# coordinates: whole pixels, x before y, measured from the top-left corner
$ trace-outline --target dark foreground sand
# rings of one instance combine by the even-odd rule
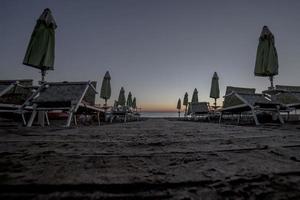
[[[61,128],[19,128],[1,128],[0,133],[0,199],[146,199],[300,199],[300,125],[285,125],[281,127],[270,126],[258,127],[246,127],[194,122],[172,121],[161,119],[150,119],[145,121],[111,125],[65,129]]]

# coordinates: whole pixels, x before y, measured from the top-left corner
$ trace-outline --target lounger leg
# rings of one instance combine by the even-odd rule
[[[25,125],[26,127],[26,120],[23,112],[21,115],[22,117],[24,127]]]
[[[50,126],[49,117],[48,118],[48,113],[49,112],[45,111],[45,117],[47,125]]]
[[[221,111],[219,118],[219,123],[221,123],[222,119],[222,115],[223,115]]]
[[[278,110],[277,115],[278,113],[278,118],[281,124],[284,124],[284,122],[283,118]]]
[[[241,114],[241,112],[238,116],[238,118],[237,123],[240,124]]]
[[[74,123],[77,127],[77,119],[76,115],[77,114],[73,115],[74,121]]]
[[[31,127],[36,116],[37,112],[38,111],[34,110],[33,111],[30,118],[28,123],[27,126],[27,127]]]
[[[70,112],[68,117],[66,127],[70,127],[73,115],[73,112]]]
[[[97,113],[98,124],[100,127],[100,112]]]
[[[44,127],[45,123],[45,111],[38,111],[38,123],[42,126],[40,127]]]
[[[257,116],[254,110],[252,110],[252,114],[256,125],[260,125],[259,120],[258,122]]]

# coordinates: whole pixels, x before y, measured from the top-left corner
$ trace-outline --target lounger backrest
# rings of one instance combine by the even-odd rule
[[[85,89],[91,86],[89,86],[89,82],[56,82],[52,83],[48,83],[44,84],[43,88],[39,94],[32,102],[36,104],[37,104],[38,107],[70,107],[71,105],[75,105],[79,103],[80,99],[85,97]],[[86,97],[87,102],[92,100],[91,99],[91,95],[87,97]],[[90,90],[89,93],[93,93]]]
[[[282,91],[282,92],[275,95],[272,97],[281,103],[286,105],[291,104],[300,104],[300,86],[291,86],[281,85],[277,85],[275,86],[276,90]]]
[[[239,87],[227,86],[226,90],[226,94],[224,95],[227,95],[234,91],[235,92],[239,93],[240,94],[255,94],[255,88],[245,88]]]
[[[223,108],[232,107],[230,106],[235,106],[240,105],[245,103],[242,101],[234,95],[231,95],[231,93],[235,92],[242,95],[250,95],[255,94],[255,88],[247,88],[237,87],[227,86],[225,95],[223,104]],[[226,95],[229,95],[229,96]]]
[[[273,98],[274,99],[285,105],[292,104],[299,104],[300,102],[300,95],[299,97],[296,95],[292,93],[281,93],[274,95]]]
[[[208,113],[209,111],[208,102],[200,102],[196,103],[191,103],[189,104],[189,108],[188,113],[191,114],[199,114]]]
[[[0,80],[0,91],[3,89],[7,88],[12,85],[13,87],[7,91],[0,97],[0,103],[5,104],[11,104],[20,105],[24,103],[32,94],[33,90],[36,89],[36,88],[32,86],[33,81],[31,80]]]
[[[300,86],[291,86],[281,85],[277,85],[274,87],[278,90],[280,90],[288,92],[296,93],[300,93]]]
[[[89,87],[83,99],[83,101],[89,104],[90,105],[94,106],[95,104],[96,93],[95,92],[93,88],[91,87]],[[96,90],[97,83],[98,82],[95,81],[91,82],[91,84]]]
[[[271,105],[278,103],[278,102],[274,100],[275,101],[271,101],[266,98],[263,94],[243,94],[239,93],[240,98],[243,98],[247,103],[248,104],[252,105],[253,106],[265,104],[263,105],[269,105],[273,104]]]

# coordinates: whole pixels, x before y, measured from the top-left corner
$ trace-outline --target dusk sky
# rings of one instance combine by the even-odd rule
[[[200,101],[213,101],[209,97],[211,78],[214,71],[218,72],[221,96],[224,95],[226,86],[255,87],[258,93],[269,86],[268,78],[254,76],[255,59],[259,36],[263,26],[267,25],[275,36],[275,45],[278,51],[279,63],[279,75],[275,77],[274,84],[291,85],[300,85],[300,0],[270,0],[266,1],[256,0],[209,0],[205,1],[197,0],[69,0],[0,0],[0,6],[0,79],[29,79],[40,80],[40,74],[38,70],[24,65],[22,63],[29,40],[37,19],[45,8],[50,8],[58,26],[56,30],[55,70],[48,73],[46,77],[46,81],[77,81],[94,80],[98,81],[97,89],[100,90],[102,79],[106,71],[111,71],[112,97],[110,103],[117,98],[121,85],[125,88],[126,96],[130,90],[136,97],[139,105],[145,110],[175,110],[178,98],[183,98],[185,92],[189,93],[190,99],[194,88],[198,88]],[[105,102],[97,96],[97,102],[102,104]],[[218,99],[218,104],[221,105],[222,100]]]

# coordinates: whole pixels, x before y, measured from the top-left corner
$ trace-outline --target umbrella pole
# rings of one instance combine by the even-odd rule
[[[217,105],[217,100],[218,99],[214,98],[215,102],[214,103],[214,108],[216,111]]]
[[[42,69],[41,72],[42,77],[41,81],[43,84],[45,80],[46,70]]]
[[[104,110],[104,121],[106,121],[106,117],[107,107],[107,99],[105,99]]]
[[[269,79],[270,79],[271,87],[269,88],[273,89],[274,88],[273,81],[273,76],[270,76]]]

